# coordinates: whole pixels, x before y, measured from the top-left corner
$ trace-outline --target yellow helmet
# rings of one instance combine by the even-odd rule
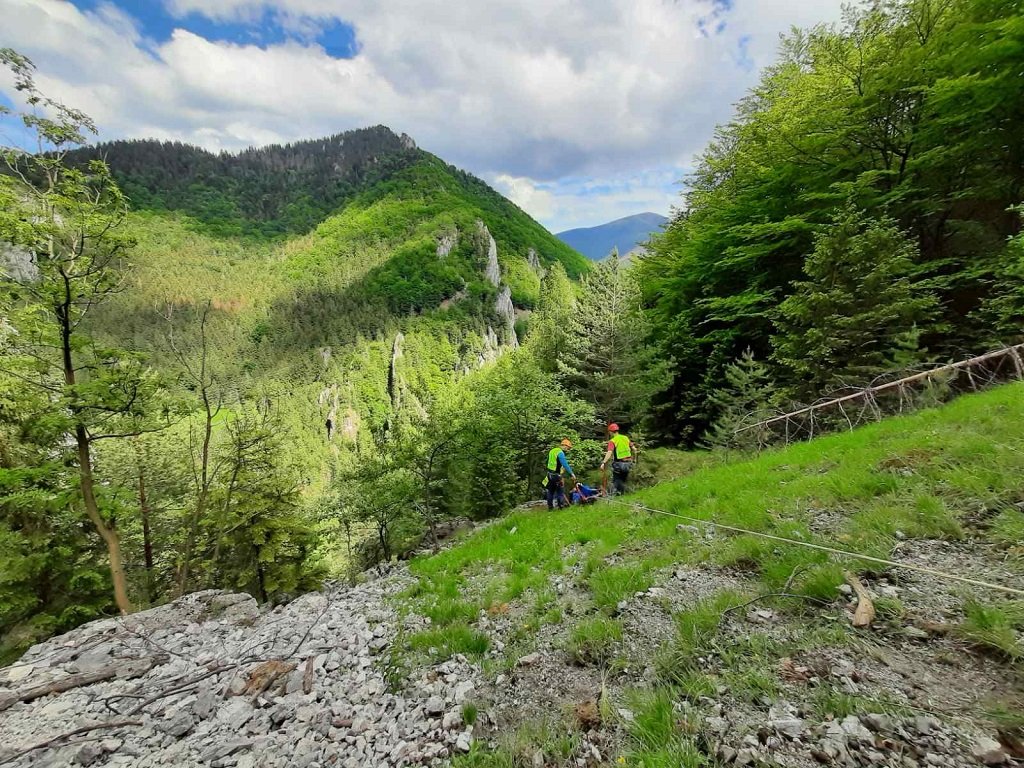
[[[568,439],[563,439],[561,442],[561,447],[571,449],[573,446],[572,442]]]

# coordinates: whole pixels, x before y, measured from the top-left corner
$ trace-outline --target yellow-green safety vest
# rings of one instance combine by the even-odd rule
[[[614,447],[614,452],[613,456],[614,460],[619,461],[632,458],[631,443],[627,436],[617,433],[612,436],[610,440]]]
[[[563,448],[561,447],[555,447],[549,451],[547,466],[548,471],[553,472],[560,471],[558,460],[558,455],[562,452]]]

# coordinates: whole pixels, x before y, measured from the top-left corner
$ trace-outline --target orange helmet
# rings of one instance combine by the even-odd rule
[[[619,427],[617,423],[610,423],[607,428],[609,432],[610,432],[614,433],[619,431]]]
[[[566,448],[571,449],[573,446],[572,442],[568,439],[563,439],[560,444],[564,448]]]

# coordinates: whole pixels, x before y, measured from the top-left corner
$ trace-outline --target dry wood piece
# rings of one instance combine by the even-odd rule
[[[310,656],[307,658],[303,678],[303,693],[307,695],[311,693],[313,688],[314,668],[314,656]]]
[[[296,664],[273,659],[259,664],[250,671],[247,683],[241,695],[251,694],[257,696],[266,691],[279,679],[296,669]]]
[[[98,723],[81,727],[61,734],[45,741],[38,743],[9,755],[0,758],[0,765],[10,764],[19,758],[34,751],[52,746],[76,736],[98,730],[142,725],[141,721],[135,720],[120,720],[104,723]]]
[[[785,680],[792,682],[806,682],[812,677],[814,673],[809,667],[803,666],[797,666],[791,658],[786,657],[780,660],[780,676]]]
[[[852,573],[847,571],[844,575],[848,584],[853,588],[856,593],[858,598],[858,602],[853,619],[853,627],[865,627],[870,626],[874,619],[876,614],[873,603],[867,590],[857,576]]]
[[[581,727],[586,731],[599,729],[602,719],[598,703],[594,699],[589,699],[576,704],[575,711],[576,719]]]
[[[166,662],[169,657],[161,655],[142,659],[136,659],[116,662],[93,672],[70,675],[59,680],[0,696],[0,711],[4,711],[17,702],[29,702],[39,698],[114,679],[130,679],[144,675],[157,666]]]

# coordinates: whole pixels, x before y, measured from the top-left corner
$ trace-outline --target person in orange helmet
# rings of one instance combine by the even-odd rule
[[[627,436],[622,434],[618,424],[611,422],[608,426],[609,440],[605,456],[601,464],[601,469],[605,470],[610,461],[612,467],[613,495],[621,495],[625,493],[629,474],[633,466],[635,447]]]

